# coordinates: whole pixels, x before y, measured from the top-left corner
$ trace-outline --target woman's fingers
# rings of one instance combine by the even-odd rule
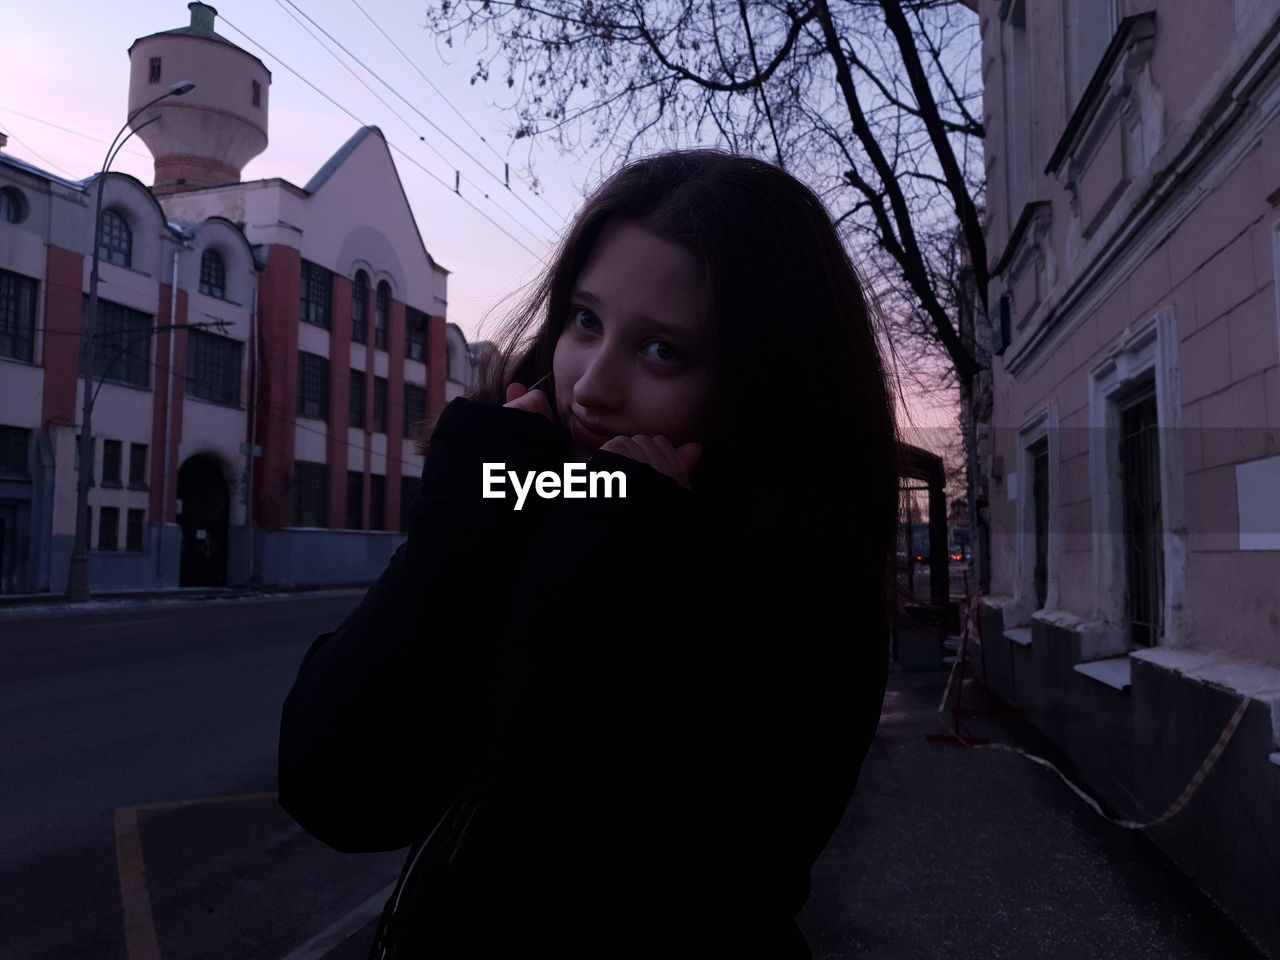
[[[702,448],[696,444],[684,444],[678,452],[666,437],[658,436],[635,435],[631,437],[617,436],[601,446],[602,450],[616,453],[647,464],[675,480],[686,488],[691,488],[689,476],[691,469],[690,463],[696,464]],[[696,448],[696,453],[684,452],[691,447]]]
[[[538,414],[549,420],[554,420],[547,395],[542,390],[526,390],[522,384],[512,383],[507,388],[508,401],[504,406]]]

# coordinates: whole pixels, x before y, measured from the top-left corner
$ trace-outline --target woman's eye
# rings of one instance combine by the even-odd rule
[[[671,344],[663,341],[653,341],[645,346],[644,351],[646,356],[651,359],[666,363],[678,362],[683,359],[683,354],[678,348]]]
[[[598,332],[600,328],[600,322],[598,318],[588,310],[579,308],[573,311],[572,322],[575,327],[586,332]]]

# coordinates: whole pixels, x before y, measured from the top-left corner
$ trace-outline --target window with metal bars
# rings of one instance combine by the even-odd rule
[[[216,250],[207,249],[202,253],[199,291],[204,294],[225,300],[226,289],[225,276],[225,263],[222,257]]]
[[[350,373],[349,396],[349,426],[362,430],[366,430],[366,377],[364,371],[352,369]]]
[[[33,361],[36,318],[37,283],[35,279],[0,269],[0,356],[28,362]]]
[[[150,315],[99,298],[97,321],[94,336],[94,374],[110,382],[144,388],[149,387],[152,325],[153,321]]]
[[[385,350],[387,345],[387,330],[390,305],[390,287],[386,281],[381,281],[377,287],[375,301],[375,348]]]
[[[303,259],[301,263],[301,282],[299,320],[327,329],[330,327],[331,313],[331,271]]]
[[[1126,579],[1125,615],[1129,625],[1131,644],[1149,646],[1158,643],[1163,633],[1164,563],[1162,533],[1163,516],[1160,483],[1160,453],[1155,389],[1153,383],[1127,399],[1120,409],[1120,450],[1123,535]]]
[[[126,532],[126,551],[141,552],[144,548],[144,522],[145,512],[141,509],[129,509],[127,513]]]
[[[370,474],[369,529],[379,531],[385,530],[386,486],[386,479],[384,475]]]
[[[114,507],[101,507],[99,513],[99,520],[98,551],[117,551],[118,544],[119,509]]]
[[[368,314],[369,306],[369,281],[367,273],[362,270],[358,270],[353,281],[352,292],[352,341],[363,344],[367,343]]]
[[[1044,438],[1033,444],[1029,451],[1032,458],[1032,505],[1034,516],[1034,573],[1035,605],[1037,610],[1045,608],[1047,593],[1047,578],[1049,495],[1049,464],[1048,441]]]
[[[327,358],[300,351],[298,370],[298,416],[327,421],[329,402],[329,367]]]
[[[426,392],[424,388],[407,382],[404,386],[404,400],[403,437],[412,439],[417,436],[421,423],[426,418]]]
[[[388,381],[384,378],[374,376],[373,405],[373,432],[380,433],[387,433],[388,404]]]
[[[126,267],[131,267],[132,231],[124,217],[115,210],[108,209],[102,213],[99,237],[99,257],[106,262]]]
[[[293,500],[294,526],[315,527],[326,527],[326,515],[328,470],[325,464],[300,461],[296,461]]]
[[[243,344],[239,341],[203,331],[193,330],[188,333],[188,366],[185,395],[225,406],[238,407],[240,403]]]
[[[162,64],[162,57],[151,57],[149,60],[149,84],[155,84],[161,82]]]
[[[429,324],[429,315],[412,308],[406,308],[406,358],[426,362]]]

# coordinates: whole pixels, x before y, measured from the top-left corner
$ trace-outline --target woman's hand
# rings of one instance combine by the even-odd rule
[[[505,407],[522,410],[542,415],[549,421],[555,422],[547,395],[541,390],[530,390],[518,382],[512,382],[506,389],[506,400]]]
[[[664,436],[635,435],[631,437],[620,436],[613,438],[601,446],[601,450],[612,452],[649,465],[658,471],[674,479],[687,489],[691,489],[690,477],[702,454],[702,446],[694,442],[685,443],[677,448]]]

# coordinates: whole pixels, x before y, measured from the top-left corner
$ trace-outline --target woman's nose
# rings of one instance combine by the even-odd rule
[[[585,364],[580,375],[574,385],[574,399],[580,406],[590,409],[614,410],[621,406],[623,392],[620,373],[617,362],[609,350],[603,348],[594,351]]]

